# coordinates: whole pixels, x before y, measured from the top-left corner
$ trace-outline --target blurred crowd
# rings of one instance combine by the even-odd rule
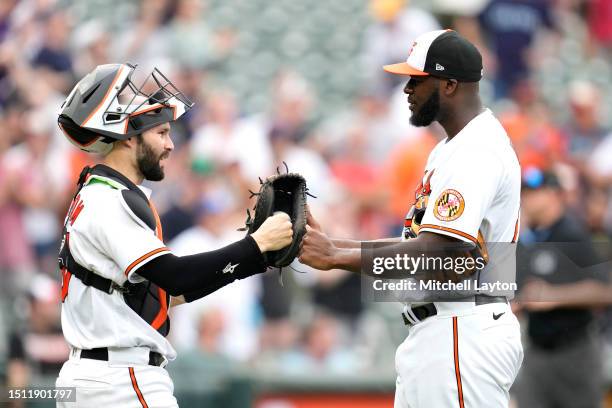
[[[101,160],[78,151],[66,141],[56,125],[58,107],[75,82],[100,63],[135,62],[143,74],[158,66],[197,105],[172,128],[175,147],[163,181],[152,186],[168,245],[178,256],[213,249],[238,239],[251,201],[249,191],[258,189],[258,178],[275,173],[277,166],[304,174],[316,199],[309,200],[313,212],[330,236],[367,239],[398,236],[430,150],[444,136],[441,127],[415,128],[410,125],[408,105],[397,77],[385,74],[380,66],[404,60],[415,37],[424,31],[452,27],[479,46],[484,58],[483,100],[501,120],[513,143],[523,167],[556,172],[563,191],[561,200],[596,240],[612,241],[612,33],[612,2],[605,0],[387,0],[320,2],[331,28],[342,32],[345,22],[355,33],[333,43],[339,50],[308,59],[318,45],[327,46],[315,18],[323,19],[321,10],[300,9],[301,16],[292,15],[293,1],[259,2],[252,15],[230,15],[251,6],[249,0],[151,0],[131,1],[5,0],[0,3],[0,311],[0,356],[7,356],[1,365],[9,383],[19,385],[53,372],[69,355],[59,327],[57,254],[63,219],[81,168]],[[178,350],[193,350],[281,373],[329,372],[347,375],[377,369],[393,370],[393,349],[406,333],[398,316],[399,304],[362,304],[359,278],[344,271],[318,272],[296,262],[292,267],[234,283],[200,301],[173,309],[171,339]],[[274,31],[273,23],[289,25],[310,20],[301,33]],[[259,14],[267,16],[269,27],[252,27]],[[269,49],[259,50],[254,43],[265,43]],[[529,231],[529,218],[524,216],[524,230]]]

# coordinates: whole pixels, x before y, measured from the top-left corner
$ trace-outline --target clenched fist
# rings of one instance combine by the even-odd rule
[[[287,246],[292,242],[293,234],[292,224],[288,214],[279,211],[267,218],[257,231],[251,234],[252,237],[256,242],[261,252],[275,251],[283,248]]]
[[[313,228],[308,225],[307,228],[307,232],[303,239],[299,258],[300,262],[319,270],[328,270],[334,268],[333,262],[334,254],[337,250],[333,243],[328,236],[319,230]]]

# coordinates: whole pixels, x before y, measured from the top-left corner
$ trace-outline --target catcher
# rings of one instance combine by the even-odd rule
[[[76,387],[76,404],[59,402],[57,406],[102,407],[177,407],[172,381],[164,368],[177,354],[166,338],[170,327],[168,308],[177,304],[194,301],[236,280],[263,272],[278,259],[265,256],[290,245],[295,238],[289,214],[281,213],[264,217],[260,210],[256,216],[258,225],[253,224],[245,238],[218,250],[181,257],[174,256],[163,242],[162,228],[148,189],[139,185],[144,180],[159,181],[164,178],[164,164],[173,149],[169,124],[194,106],[162,73],[154,69],[140,88],[131,80],[136,67],[128,64],[99,65],[75,86],[61,107],[58,123],[68,140],[84,151],[103,154],[103,164],[83,169],[74,198],[66,216],[59,262],[62,278],[62,330],[71,350],[69,359],[62,368],[55,385],[63,387]],[[265,201],[272,209],[274,201]]]

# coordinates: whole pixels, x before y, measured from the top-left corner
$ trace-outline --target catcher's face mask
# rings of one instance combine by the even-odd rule
[[[128,64],[108,64],[99,66],[86,76],[76,85],[62,105],[58,120],[59,125],[69,141],[84,151],[106,154],[112,147],[112,143],[118,140],[125,140],[163,123],[176,120],[192,107],[193,103],[165,76],[156,67],[138,87],[132,78],[137,66]]]

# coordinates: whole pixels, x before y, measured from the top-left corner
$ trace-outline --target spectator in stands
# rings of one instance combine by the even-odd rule
[[[219,90],[208,93],[205,115],[206,120],[203,126],[196,130],[191,146],[191,152],[193,160],[206,161],[220,169],[232,164],[237,163],[241,174],[244,179],[250,182],[256,181],[258,176],[263,176],[273,171],[272,160],[272,154],[263,123],[253,117],[239,118],[239,108],[235,95],[229,91]]]
[[[429,131],[424,130],[417,133],[398,144],[385,161],[384,176],[384,180],[388,187],[384,189],[390,192],[390,198],[388,202],[389,212],[395,220],[399,220],[405,214],[406,210],[405,206],[406,198],[414,194],[415,190],[422,179],[422,170],[424,167],[430,151],[434,148],[437,143],[436,137]]]
[[[203,309],[200,314],[197,324],[197,348],[200,352],[211,355],[219,355],[223,354],[223,342],[225,327],[227,323],[224,311],[222,309],[212,307],[207,309]]]
[[[353,126],[347,130],[342,142],[342,149],[329,158],[330,169],[335,179],[339,181],[345,188],[352,192],[358,201],[363,200],[371,199],[375,200],[378,195],[377,192],[380,187],[381,169],[379,163],[371,157],[372,151],[370,144],[370,135],[362,123],[353,123]]]
[[[384,74],[381,67],[399,60],[403,60],[416,37],[422,33],[439,29],[439,24],[433,15],[427,10],[411,4],[411,0],[369,0],[369,10],[374,20],[364,34],[364,38],[362,56],[366,80],[375,91],[389,95],[398,84],[399,79]]]
[[[563,132],[568,141],[568,154],[570,159],[581,168],[588,163],[589,158],[596,146],[601,142],[608,132],[601,124],[601,111],[600,106],[602,102],[600,92],[594,84],[588,81],[582,80],[575,80],[569,84],[568,91],[568,100],[571,110],[571,115],[569,120],[563,128]]]
[[[316,151],[294,141],[290,132],[286,132],[281,128],[273,128],[269,134],[273,155],[273,163],[280,165],[279,169],[283,168],[282,163],[287,163],[289,171],[301,173],[308,181],[308,185],[311,192],[315,195],[320,195],[323,200],[330,197],[332,180],[329,167],[319,152]]]
[[[21,209],[14,200],[15,188],[14,179],[9,171],[4,159],[11,143],[10,132],[4,137],[0,137],[0,233],[12,239],[0,239],[0,279],[3,283],[0,290],[3,296],[8,295],[14,291],[14,276],[21,268],[31,269],[33,265],[33,255],[26,237],[21,215]],[[7,118],[0,117],[0,127],[4,128],[8,127]]]
[[[301,173],[308,181],[310,191],[316,195],[321,195],[321,200],[331,196],[330,183],[331,178],[329,167],[320,152],[309,147],[306,142],[311,130],[310,116],[315,102],[315,97],[310,84],[298,73],[291,71],[282,71],[274,80],[273,86],[272,109],[267,118],[268,137],[272,147],[272,158],[271,162],[282,167],[282,162],[287,163],[290,171]]]
[[[354,373],[358,366],[355,357],[343,342],[339,322],[329,314],[318,312],[303,332],[303,343],[299,349],[290,352],[281,357],[279,363],[281,372],[306,374],[311,373],[344,374]]]
[[[75,54],[74,67],[77,78],[83,77],[97,66],[107,63],[112,60],[110,51],[111,39],[108,28],[104,22],[99,20],[93,20],[76,27],[73,39],[73,49]]]
[[[316,283],[312,288],[312,299],[317,308],[323,308],[331,314],[349,325],[351,329],[354,329],[364,309],[364,305],[361,299],[361,280],[359,276],[343,270],[332,270],[317,274],[316,279]]]
[[[168,178],[173,180],[172,187],[166,190],[167,204],[164,209],[161,218],[164,229],[164,237],[169,242],[173,241],[176,237],[185,231],[197,225],[197,208],[202,192],[203,179],[211,175],[212,171],[212,167],[207,167],[207,163],[193,163],[191,171],[179,167],[174,174],[168,174]]]
[[[10,28],[10,22],[11,12],[17,1],[15,0],[8,0],[1,3],[0,6],[0,43],[2,43],[6,38]]]
[[[529,51],[537,35],[544,29],[556,29],[552,11],[552,2],[548,0],[491,0],[478,17],[481,28],[486,40],[496,57],[495,68],[495,93],[497,98],[510,97],[514,88],[523,80],[529,77],[530,69]]]
[[[587,202],[584,209],[586,213],[585,216],[586,225],[591,233],[594,241],[599,242],[611,242],[612,238],[612,231],[610,228],[610,222],[611,222],[608,209],[609,207],[609,196],[606,190],[591,185],[584,199]]]
[[[206,6],[204,0],[178,0],[175,14],[169,23],[165,34],[168,41],[172,45],[169,49],[171,57],[181,65],[193,68],[203,68],[216,64],[231,51],[235,42],[235,36],[229,29],[218,32],[213,32],[206,20],[205,11]]]
[[[28,240],[23,219],[24,206],[19,198],[20,194],[18,178],[8,152],[12,152],[11,144],[21,140],[13,138],[19,136],[10,132],[14,120],[20,121],[25,115],[21,109],[7,109],[4,120],[0,122],[8,132],[1,138],[0,149],[0,233],[11,239],[0,239],[0,269],[3,273],[1,277],[4,284],[0,286],[4,295],[10,295],[15,296],[16,289],[24,289],[35,268],[35,260],[33,248]]]
[[[44,76],[47,82],[51,84],[53,88],[61,92],[65,92],[69,90],[74,79],[73,62],[73,58],[69,48],[69,36],[71,28],[70,20],[66,12],[56,11],[46,17],[43,34],[43,42],[41,46],[34,55],[32,62],[33,66],[37,68],[37,74]]]
[[[282,70],[277,74],[272,83],[272,90],[271,111],[267,120],[268,131],[270,135],[282,135],[282,138],[290,141],[296,144],[304,142],[311,130],[311,117],[316,99],[312,86],[305,78],[295,71],[289,70]]]
[[[555,174],[532,167],[525,169],[523,179],[522,210],[523,220],[528,227],[521,234],[518,256],[519,273],[518,280],[520,286],[518,307],[526,313],[527,323],[528,345],[521,370],[514,386],[514,391],[520,408],[527,408],[549,406],[574,408],[580,406],[596,407],[600,405],[603,395],[603,384],[600,340],[594,329],[595,317],[589,305],[564,304],[563,297],[548,298],[549,294],[541,289],[562,284],[579,286],[590,281],[606,281],[608,271],[595,267],[599,262],[588,232],[578,220],[566,210],[559,180]],[[546,246],[538,243],[551,243]],[[571,262],[565,261],[566,256]]]
[[[140,2],[135,21],[130,22],[120,34],[113,40],[113,57],[117,60],[140,64],[150,64],[155,61],[168,55],[168,47],[170,46],[163,32],[163,25],[166,23],[167,13],[169,9],[169,0],[148,0]]]
[[[537,96],[536,89],[528,82],[524,82],[519,88],[521,92],[516,93],[519,97],[517,104],[512,108],[500,114],[500,121],[509,135],[522,166],[531,166],[547,168],[560,161],[565,159],[567,150],[566,143],[567,143],[553,117],[549,106]]]
[[[207,104],[207,95],[202,90],[208,89],[207,80],[210,71],[196,67],[180,66],[173,77],[175,85],[179,89],[192,101],[198,101],[197,106],[201,104],[205,108]],[[200,128],[204,123],[206,119],[204,113],[205,109],[191,109],[184,115],[180,117],[173,129],[173,141],[175,145],[175,150],[186,148],[188,150],[196,130]]]
[[[612,234],[612,217],[611,213],[612,205],[612,162],[610,158],[612,154],[612,133],[610,133],[594,148],[590,156],[585,160],[584,167],[587,177],[586,181],[589,185],[588,191],[596,192],[599,199],[597,200],[599,212],[599,219],[600,225],[594,226],[593,230]],[[595,203],[591,203],[588,196],[587,201],[591,207],[595,207]]]
[[[54,145],[54,137],[55,125],[37,115],[35,111],[30,111],[22,125],[27,131],[24,142],[12,147],[4,156],[5,167],[13,183],[14,201],[19,205],[26,236],[31,245],[39,262],[45,258],[47,262],[40,263],[37,267],[50,273],[56,270],[56,265],[58,238],[61,234],[60,213],[60,205],[64,203],[64,195],[67,191],[68,185],[67,162],[63,151]]]
[[[27,321],[24,328],[10,333],[9,344],[7,374],[7,384],[11,387],[22,388],[43,383],[45,376],[55,377],[69,354],[69,348],[62,335],[60,324],[60,306],[58,301],[60,292],[59,285],[46,275],[36,275],[31,282],[27,294]]]
[[[590,33],[596,44],[603,48],[603,50],[610,58],[612,49],[612,2],[605,0],[593,0],[588,3],[588,16],[587,20],[589,25]]]

